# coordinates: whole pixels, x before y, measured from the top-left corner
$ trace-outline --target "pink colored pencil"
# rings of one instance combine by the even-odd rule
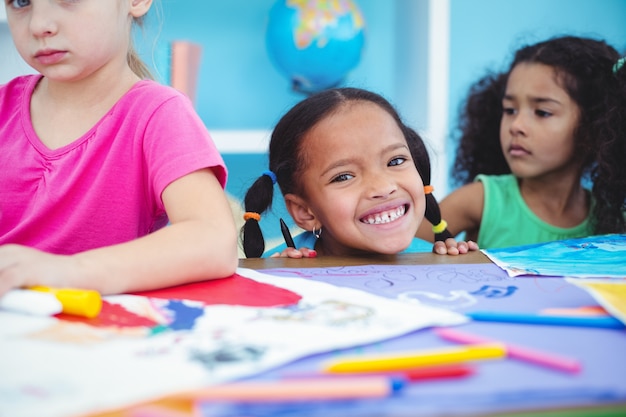
[[[507,352],[507,356],[513,358],[538,365],[557,370],[572,373],[576,373],[580,371],[582,367],[580,361],[570,358],[522,346],[509,344],[503,342]],[[498,342],[495,340],[457,330],[450,328],[435,328],[435,333],[443,339],[459,343],[469,344]]]
[[[404,382],[396,379],[383,376],[355,376],[351,378],[319,378],[303,379],[236,382],[208,387],[189,391],[173,396],[178,399],[191,399],[195,401],[295,401],[328,400],[364,398],[377,398],[386,397],[402,389]]]

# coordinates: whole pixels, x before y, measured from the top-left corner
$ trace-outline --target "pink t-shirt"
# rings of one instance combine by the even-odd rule
[[[171,182],[197,170],[210,166],[224,188],[226,181],[226,167],[207,130],[186,97],[172,88],[149,81],[140,81],[118,101],[100,121],[81,137],[64,147],[52,151],[41,142],[34,130],[30,118],[30,98],[41,76],[33,75],[16,78],[0,88],[0,244],[17,243],[60,254],[69,254],[132,240],[164,227],[168,221],[160,195]]]

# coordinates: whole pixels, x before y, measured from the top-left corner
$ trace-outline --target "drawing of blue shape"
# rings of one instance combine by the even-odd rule
[[[470,292],[470,294],[477,295],[485,296],[487,298],[502,298],[507,297],[513,295],[518,288],[515,286],[510,286],[504,287],[500,286],[484,285],[480,289],[476,291]]]
[[[204,314],[204,309],[200,306],[191,306],[179,300],[171,300],[163,307],[174,313],[172,322],[168,324],[168,327],[173,330],[189,330],[193,328],[196,322],[196,320]]]

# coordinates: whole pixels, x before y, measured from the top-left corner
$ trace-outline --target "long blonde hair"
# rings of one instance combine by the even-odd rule
[[[127,54],[127,61],[129,66],[134,73],[142,79],[147,79],[154,80],[154,76],[148,66],[140,57],[135,48],[132,33],[131,33],[128,51]],[[144,16],[133,19],[133,24],[143,29],[143,24]]]

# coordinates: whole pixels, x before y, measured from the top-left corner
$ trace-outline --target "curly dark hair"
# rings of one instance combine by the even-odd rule
[[[473,181],[477,174],[497,175],[511,172],[503,154],[500,144],[499,135],[501,112],[493,109],[501,109],[507,78],[507,74],[489,74],[471,86],[465,105],[459,119],[458,129],[461,133],[460,139],[451,176],[457,184],[465,184]]]
[[[291,193],[301,194],[301,177],[306,166],[308,157],[303,150],[303,139],[310,130],[321,121],[348,103],[362,101],[374,103],[392,116],[403,133],[417,169],[425,185],[430,184],[431,170],[429,157],[425,144],[417,132],[403,123],[397,111],[385,98],[373,92],[357,88],[336,88],[323,91],[310,96],[296,104],[280,119],[273,131],[269,147],[269,168],[274,174],[283,195]],[[246,212],[263,213],[271,206],[274,186],[271,178],[267,175],[261,175],[248,190],[244,198],[244,207]],[[244,252],[247,257],[261,257],[265,249],[263,236],[257,220],[249,219],[244,224],[241,231]],[[426,195],[425,218],[435,226],[442,221],[438,203],[431,193]],[[444,240],[452,236],[448,230],[435,235],[435,240]]]
[[[479,174],[497,175],[510,173],[500,145],[500,121],[502,113],[502,102],[509,73],[520,63],[537,63],[552,66],[567,93],[579,107],[580,117],[574,136],[577,155],[582,156],[581,176],[592,182],[592,193],[595,202],[591,218],[595,234],[621,233],[626,230],[624,216],[626,196],[626,68],[613,68],[620,58],[618,51],[603,40],[570,36],[562,36],[524,47],[517,51],[507,73],[490,72],[471,86],[467,98],[460,111],[457,132],[459,142],[451,176],[457,185],[469,183]]]

